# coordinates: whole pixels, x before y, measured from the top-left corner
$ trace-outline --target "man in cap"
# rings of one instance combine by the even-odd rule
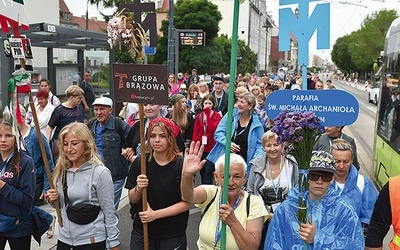
[[[307,244],[309,249],[362,249],[364,245],[361,226],[357,215],[352,207],[342,200],[338,192],[331,185],[334,180],[334,174],[336,170],[335,161],[332,155],[324,151],[313,151],[308,172],[308,191],[303,194],[299,193],[298,185],[291,189],[286,200],[280,205],[276,209],[269,226],[265,242],[264,249],[305,249],[303,244]],[[307,205],[307,211],[308,223],[297,223],[298,201],[300,197],[305,197]]]
[[[186,84],[180,84],[180,88],[178,93],[176,94],[180,94],[184,96],[185,97],[187,97],[188,93],[187,91],[187,87]]]
[[[126,177],[129,171],[129,162],[121,155],[123,146],[126,138],[129,132],[130,128],[121,118],[112,116],[113,101],[107,97],[101,97],[96,99],[93,103],[95,119],[89,122],[88,126],[95,141],[99,154],[102,159],[105,166],[110,169],[113,180],[114,188],[114,199],[115,197],[114,205],[117,210],[119,203]]]
[[[212,92],[211,93],[214,97],[216,101],[216,105],[215,109],[218,113],[219,111],[222,117],[224,115],[227,113],[228,109],[228,93],[225,92],[223,88],[224,86],[224,77],[220,75],[217,75],[213,76],[213,83],[214,87]]]

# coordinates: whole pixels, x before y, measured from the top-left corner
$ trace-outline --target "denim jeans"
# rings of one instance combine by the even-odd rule
[[[127,178],[122,178],[124,179],[117,180],[113,182],[114,194],[114,204],[117,211],[118,209],[119,203],[121,198],[122,192],[123,186],[124,188],[125,180]]]

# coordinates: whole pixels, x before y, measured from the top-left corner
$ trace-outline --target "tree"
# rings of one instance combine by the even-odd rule
[[[179,67],[180,71],[188,71],[193,68],[197,68],[198,72],[211,74],[219,72],[223,72],[228,73],[230,68],[230,58],[232,41],[225,35],[218,36],[219,26],[219,22],[223,19],[216,5],[207,0],[179,0],[175,5],[175,10],[174,21],[176,29],[201,29],[206,32],[206,46],[202,47],[192,46],[179,46]],[[239,40],[238,47],[238,56],[243,57],[238,62],[238,66],[237,71],[242,73],[249,72],[254,72],[257,59],[257,55],[246,45],[244,41]],[[157,64],[167,64],[168,20],[162,22],[161,30],[163,33],[163,37],[159,38],[156,53],[153,57],[149,58],[149,62]]]
[[[348,72],[352,71],[363,72],[368,72],[372,71],[374,62],[384,48],[384,45],[386,34],[393,20],[399,16],[395,10],[387,10],[385,9],[378,12],[375,12],[365,18],[360,29],[350,34],[340,38],[337,40],[333,48],[331,55],[333,62],[343,71]]]
[[[174,23],[176,29],[200,29],[206,32],[206,46],[179,46],[179,67],[180,71],[189,71],[193,68],[197,69],[199,73],[207,73],[211,74],[219,72],[229,73],[230,65],[231,46],[232,42],[226,35],[218,36],[219,26],[219,22],[223,19],[217,5],[208,0],[178,0],[174,6]],[[254,72],[257,61],[257,55],[251,51],[248,45],[243,41],[239,40],[238,45],[238,56],[243,59],[238,60],[237,71],[238,73]],[[155,64],[167,64],[168,38],[168,32],[169,20],[164,20],[160,29],[164,36],[159,37],[155,55],[148,57],[148,62]],[[132,3],[132,0],[88,0],[93,4],[99,5],[101,4],[105,7],[112,7],[124,3]],[[117,47],[116,54],[116,60],[119,62],[133,62],[128,53],[121,51]],[[106,21],[110,18],[105,16]]]

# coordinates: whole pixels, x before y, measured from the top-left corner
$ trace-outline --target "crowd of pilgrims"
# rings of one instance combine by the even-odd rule
[[[92,197],[89,191],[90,202],[100,204],[101,210],[94,222],[101,234],[88,225],[76,225],[63,209],[64,229],[59,228],[58,250],[76,246],[90,247],[85,249],[118,249],[119,243],[118,219],[125,219],[116,215],[122,185],[128,190],[133,226],[129,249],[143,249],[143,223],[148,224],[150,249],[187,249],[186,228],[191,204],[197,206],[202,213],[197,244],[199,249],[220,249],[221,221],[227,225],[227,238],[226,249],[287,249],[296,245],[308,244],[310,249],[363,249],[377,192],[370,180],[358,173],[357,153],[353,139],[342,133],[342,127],[327,127],[324,135],[329,145],[325,148],[317,146],[325,142],[317,142],[313,153],[316,158],[310,165],[308,211],[309,223],[298,223],[296,217],[299,169],[295,157],[284,154],[283,146],[278,142],[276,134],[270,131],[274,121],[268,118],[265,108],[266,97],[274,91],[289,89],[301,89],[302,84],[300,76],[269,75],[258,77],[249,74],[236,76],[234,84],[235,90],[231,135],[227,135],[229,75],[214,75],[208,83],[193,70],[191,74],[169,75],[169,106],[144,104],[145,145],[140,145],[140,133],[138,104],[126,103],[117,114],[123,121],[124,128],[120,150],[129,170],[123,173],[121,178],[115,178],[112,168],[104,160],[108,150],[98,146],[98,133],[102,133],[101,127],[110,119],[117,120],[111,113],[104,116],[98,107],[93,118],[99,124],[84,126],[88,109],[86,96],[87,86],[72,86],[66,90],[67,101],[61,105],[57,97],[51,93],[49,85],[37,92],[35,100],[42,133],[49,141],[59,140],[59,156],[53,159],[50,152],[51,144],[47,144],[50,168],[54,173],[55,189],[50,189],[43,167],[36,166],[38,175],[35,202],[59,202],[65,206],[77,196],[73,191],[64,191],[67,182],[70,189],[70,181],[75,177],[83,183],[72,183],[72,187],[82,189],[85,185],[87,176],[78,177],[79,170],[86,169],[92,175],[98,175],[103,189]],[[224,162],[227,136],[231,137],[229,181],[228,187],[224,187]],[[23,135],[32,130],[32,113],[30,109],[24,116],[26,122],[20,128]],[[11,239],[25,235],[0,232],[0,246],[7,241],[21,247]],[[93,106],[111,108],[113,104],[111,99],[102,97],[93,102]],[[146,174],[141,174],[141,146],[145,147]],[[147,188],[147,210],[143,211],[141,199],[143,188]],[[0,126],[0,136],[9,132],[9,124],[2,122]],[[228,188],[228,204],[222,204],[222,191]],[[196,173],[201,175],[201,184],[194,186]],[[307,86],[320,80],[308,78]],[[55,229],[50,227],[47,237],[51,238]],[[5,167],[10,161],[2,156],[2,163]],[[1,184],[0,201],[6,200],[2,190]],[[82,152],[77,156],[71,156],[70,151]],[[120,183],[120,189],[116,192],[116,183]],[[64,117],[74,117],[70,121]],[[81,200],[88,199],[78,195]],[[0,204],[0,213],[4,212]],[[116,125],[111,129],[118,130]]]

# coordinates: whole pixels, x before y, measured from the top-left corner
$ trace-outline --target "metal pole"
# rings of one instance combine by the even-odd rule
[[[86,30],[89,30],[89,16],[88,12],[89,0],[87,0],[87,4],[86,15]]]
[[[259,9],[259,16],[258,33],[259,33],[258,38],[258,42],[257,59],[257,66],[256,75],[259,76],[260,66],[260,57],[261,59],[260,52],[261,35],[261,19],[262,15],[263,15],[261,11]]]
[[[179,72],[179,43],[180,45],[179,36],[179,29],[174,29],[174,33],[175,43],[174,49],[175,55],[174,53],[175,59],[174,63],[175,62],[174,66],[175,70],[174,70],[176,78]]]
[[[167,62],[168,74],[170,74],[174,72],[174,68],[173,70],[174,64],[174,18],[174,2],[173,0],[169,0],[169,18],[168,37],[168,53],[167,58],[168,56]]]

